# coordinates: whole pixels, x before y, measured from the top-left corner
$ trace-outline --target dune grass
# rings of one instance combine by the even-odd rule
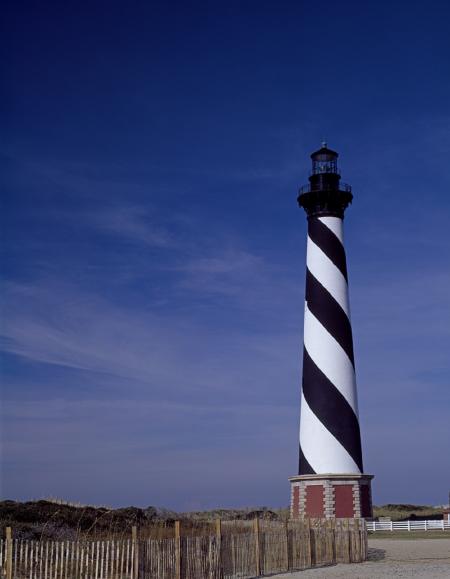
[[[412,519],[419,519],[424,520],[428,518],[436,518],[442,515],[442,508],[423,505],[399,504],[388,504],[380,506],[373,506],[374,517],[388,517],[393,521],[398,521]]]

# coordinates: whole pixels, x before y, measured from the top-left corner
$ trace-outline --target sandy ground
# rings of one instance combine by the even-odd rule
[[[360,564],[344,565],[340,564],[335,566],[285,574],[276,575],[276,579],[332,579],[379,579],[402,578],[441,579],[450,578],[450,539],[418,539],[414,540],[408,539],[404,540],[400,539],[391,540],[387,539],[369,539],[369,561]]]

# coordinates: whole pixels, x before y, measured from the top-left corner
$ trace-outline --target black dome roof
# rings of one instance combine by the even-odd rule
[[[327,160],[336,159],[339,155],[337,152],[330,149],[326,146],[322,146],[319,150],[316,151],[311,154],[311,159],[314,160]]]

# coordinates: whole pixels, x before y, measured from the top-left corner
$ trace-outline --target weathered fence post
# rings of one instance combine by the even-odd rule
[[[138,579],[139,575],[139,546],[137,534],[137,526],[132,526],[132,547],[133,551],[132,570],[132,579]]]
[[[216,534],[219,539],[221,538],[222,531],[221,520],[220,518],[217,518],[215,522]]]
[[[346,539],[347,563],[351,563],[351,541],[350,526],[350,522],[348,518],[347,518],[345,519],[344,520],[344,527],[345,531]]]
[[[333,562],[335,565],[337,562],[336,541],[336,520],[337,519],[334,518],[330,519],[330,528],[332,544]]]
[[[260,548],[260,532],[259,519],[257,516],[254,520],[255,547],[255,559],[256,565],[255,572],[256,576],[260,576],[261,574]]]
[[[180,525],[180,521],[175,521],[175,575],[176,579],[181,579],[181,546]]]
[[[216,533],[217,543],[217,572],[215,576],[220,578],[223,577],[222,558],[222,530],[221,519],[217,518],[215,522]]]
[[[334,545],[332,528],[331,523],[331,519],[325,519],[325,537],[327,557],[327,561],[329,558],[329,562],[333,563],[335,562],[334,557],[334,548],[333,550]]]
[[[12,532],[11,527],[6,527],[6,570],[5,568],[6,574],[6,579],[12,579],[12,548],[13,544],[12,539]]]
[[[285,523],[286,544],[286,571],[289,571],[290,567],[290,555],[289,526],[287,520]]]
[[[304,520],[305,535],[306,533],[308,544],[307,542],[308,556],[309,560],[308,561],[308,567],[315,566],[315,554],[313,540],[312,535],[310,518],[306,517]]]
[[[233,576],[236,575],[236,562],[235,543],[235,535],[233,534],[230,535],[231,542],[231,546],[232,564],[232,572]]]
[[[368,534],[365,521],[364,519],[361,519],[361,523],[363,535],[364,545],[364,561],[367,560],[368,556]]]

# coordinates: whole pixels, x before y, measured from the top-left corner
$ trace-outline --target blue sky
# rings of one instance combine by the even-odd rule
[[[347,212],[345,225],[365,470],[374,474],[374,502],[445,503],[449,489],[450,319],[449,157],[450,153],[449,8],[448,2],[324,2],[6,2],[3,21],[2,188],[2,495],[23,500],[52,495],[89,503],[155,505],[181,509],[288,504],[288,476],[296,474],[297,465],[306,232],[306,218],[296,205],[297,188],[307,180],[311,154],[324,137],[339,152],[343,178],[354,187],[354,202]]]

